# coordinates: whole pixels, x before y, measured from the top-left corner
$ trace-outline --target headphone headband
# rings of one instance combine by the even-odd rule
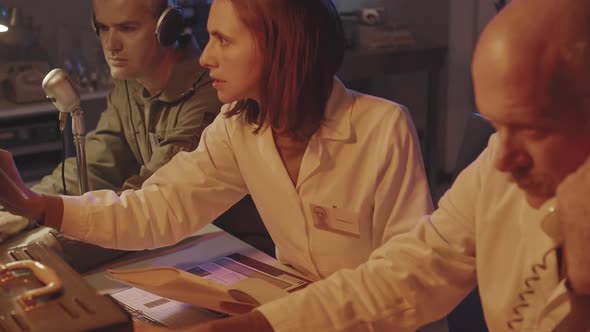
[[[183,10],[181,7],[173,5],[166,8],[160,16],[157,23],[155,32],[158,42],[164,47],[171,46],[178,41],[184,30],[184,19]]]
[[[158,19],[155,32],[156,37],[160,45],[166,47],[173,46],[180,38],[184,30],[184,15],[182,7],[174,5],[172,5],[163,9],[162,13]],[[98,37],[100,32],[96,24],[96,18],[94,14],[92,16],[92,27]]]

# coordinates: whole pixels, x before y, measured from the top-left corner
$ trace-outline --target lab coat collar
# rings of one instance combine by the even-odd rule
[[[334,140],[347,140],[351,137],[352,131],[352,120],[351,120],[354,101],[354,97],[349,93],[341,81],[336,77],[334,77],[334,82],[331,94],[328,100],[326,107],[324,120],[316,133],[318,138]]]
[[[333,140],[348,140],[352,134],[352,111],[354,103],[354,97],[346,88],[342,82],[336,77],[334,77],[333,86],[330,96],[327,103],[323,121],[314,135],[317,138]],[[222,113],[227,113],[238,103],[235,101],[222,108]],[[253,129],[258,126],[255,124],[249,124]],[[264,128],[263,133],[269,128]]]

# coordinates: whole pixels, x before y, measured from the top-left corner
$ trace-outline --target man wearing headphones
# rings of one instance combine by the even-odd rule
[[[197,147],[202,130],[214,119],[221,107],[207,70],[199,65],[200,50],[191,35],[182,35],[184,29],[182,9],[162,0],[93,0],[93,23],[115,84],[108,98],[106,110],[102,114],[95,130],[88,134],[86,142],[89,190],[108,189],[118,191],[140,188],[142,184],[153,172],[166,163],[178,152],[193,150]],[[68,261],[80,272],[119,254],[61,239]],[[15,234],[28,226],[30,221],[0,211],[0,238]],[[31,189],[40,193],[63,194],[61,166]],[[77,175],[75,158],[68,158],[65,163],[66,194],[78,195]]]

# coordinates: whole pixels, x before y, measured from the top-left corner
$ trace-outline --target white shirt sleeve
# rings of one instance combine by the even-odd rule
[[[227,121],[222,112],[209,127],[204,130],[199,146],[195,151],[178,153],[171,161],[156,172],[145,182],[139,191],[126,190],[119,197],[115,192],[104,190],[90,192],[78,197],[63,196],[64,206],[64,215],[61,229],[62,233],[84,241],[106,247],[131,250],[145,249],[171,245],[192,234],[212,221],[246,194],[247,190],[233,152],[227,126]]]
[[[449,312],[474,288],[476,283],[475,264],[475,203],[481,190],[481,168],[488,156],[485,152],[477,161],[461,174],[451,189],[440,202],[438,210],[431,216],[424,217],[412,232],[395,236],[374,252],[366,263],[353,270],[348,269],[342,270],[293,294],[258,308],[277,332],[296,331],[413,331],[426,324],[442,318]]]
[[[388,141],[390,144],[381,155],[389,155],[389,166],[379,182],[375,195],[375,210],[373,216],[375,234],[383,237],[373,240],[376,248],[395,235],[409,231],[415,226],[420,217],[432,213],[433,209],[432,201],[423,164],[419,141],[415,129],[407,110],[399,104],[401,115],[394,123],[390,129]]]

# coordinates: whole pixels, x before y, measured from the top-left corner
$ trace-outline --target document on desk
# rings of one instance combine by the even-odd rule
[[[217,313],[232,315],[243,313],[251,310],[257,306],[307,286],[311,281],[295,274],[280,269],[241,254],[236,253],[199,264],[185,271],[172,267],[157,267],[127,270],[108,270],[107,276],[133,287],[111,295],[128,308],[130,312],[145,319],[154,321],[170,327],[176,328],[220,317]]]

